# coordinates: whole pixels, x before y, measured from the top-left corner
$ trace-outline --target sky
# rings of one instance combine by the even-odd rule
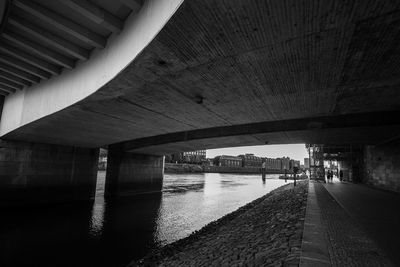
[[[270,145],[252,146],[236,147],[216,149],[211,149],[207,150],[207,158],[213,158],[219,155],[227,155],[236,156],[240,154],[251,153],[255,154],[256,156],[274,158],[286,156],[290,157],[291,159],[300,160],[302,165],[304,162],[304,158],[308,158],[308,153],[305,147],[305,144],[292,144],[288,145]]]

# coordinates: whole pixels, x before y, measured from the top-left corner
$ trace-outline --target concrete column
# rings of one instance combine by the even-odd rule
[[[343,180],[346,181],[352,181],[352,167],[350,162],[348,161],[338,161],[338,170],[343,172]]]
[[[364,178],[363,182],[376,187],[387,190],[394,191],[400,193],[400,142],[383,145],[375,146],[366,146],[364,150]]]
[[[26,205],[51,202],[62,202],[78,200],[89,200],[94,199],[96,186],[98,155],[98,149],[91,149],[66,146],[43,144],[8,141],[0,141],[0,206],[5,206]]]
[[[137,154],[121,151],[117,146],[110,146],[108,153],[105,194],[107,197],[114,196],[125,196],[146,193],[161,192],[164,173],[164,156],[156,156]]]

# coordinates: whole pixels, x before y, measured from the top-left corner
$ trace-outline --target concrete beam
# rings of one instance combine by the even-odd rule
[[[16,89],[7,85],[3,84],[0,82],[0,89],[9,93],[15,93],[16,91]]]
[[[23,86],[30,86],[31,84],[31,83],[23,79],[13,75],[4,71],[0,70],[0,77],[1,77],[10,81],[14,82]]]
[[[157,145],[179,142],[221,137],[234,136],[279,132],[286,132],[308,130],[316,130],[342,128],[348,128],[372,126],[395,125],[400,125],[400,111],[389,111],[387,112],[377,112],[353,114],[330,116],[274,121],[227,126],[181,132],[161,135],[138,139],[119,143],[123,151],[129,151],[140,148]]]
[[[173,0],[169,1],[159,0],[148,0],[147,4],[143,6],[137,14],[128,17],[125,22],[124,29],[120,34],[112,34],[108,39],[107,48],[99,50],[94,50],[91,54],[89,60],[83,64],[78,64],[75,68],[49,80],[43,81],[38,85],[34,85],[31,90],[27,90],[8,96],[4,104],[2,116],[0,123],[0,133],[1,137],[28,124],[32,123],[71,106],[93,95],[130,65],[152,41],[173,15],[184,0]],[[22,72],[14,73],[9,68],[4,70],[18,77]],[[29,5],[32,1],[22,1]]]
[[[32,65],[50,73],[54,75],[59,75],[61,72],[61,68],[48,62],[25,52],[19,49],[12,45],[12,43],[6,43],[9,41],[3,41],[1,45],[0,46],[0,51],[1,51],[20,60],[24,61]]]
[[[35,84],[40,82],[40,78],[36,76],[21,70],[17,68],[15,68],[6,64],[0,63],[0,70],[4,71],[5,72],[14,76],[16,76],[22,79],[30,82]]]
[[[120,0],[121,4],[122,3],[131,9],[132,9],[133,12],[137,12],[141,7],[143,5],[143,1],[139,0]]]
[[[0,61],[7,64],[31,74],[41,78],[44,79],[49,79],[51,76],[51,74],[23,61],[13,57],[4,54],[0,54]]]
[[[120,32],[123,27],[123,21],[117,17],[98,6],[95,5],[88,1],[84,0],[61,0],[62,3],[67,6],[78,12],[87,18],[113,32]]]
[[[19,90],[23,89],[23,86],[19,84],[12,82],[6,79],[0,77],[0,83],[1,85],[5,85],[15,89]]]
[[[40,5],[30,1],[23,1],[17,0],[12,3],[18,7],[46,22],[49,23],[58,28],[73,36],[98,48],[104,48],[106,43],[106,38],[83,27],[70,20],[52,12],[52,11]]]
[[[1,85],[0,87],[0,95],[5,96],[9,95],[10,93],[8,90],[1,88]]]
[[[22,18],[15,16],[8,18],[8,23],[14,27],[7,27],[15,32],[14,28],[19,29],[30,34],[34,36],[45,43],[58,49],[68,54],[69,55],[81,60],[87,60],[90,55],[90,51],[72,43],[60,37],[48,32],[42,28],[38,27]]]
[[[74,60],[58,53],[52,50],[45,48],[42,46],[18,34],[10,32],[3,32],[2,35],[5,39],[17,44],[22,47],[39,55],[47,60],[64,67],[71,69],[75,66]]]

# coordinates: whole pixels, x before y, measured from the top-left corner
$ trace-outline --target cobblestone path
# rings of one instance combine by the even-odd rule
[[[128,266],[298,266],[300,259],[301,242],[303,230],[308,186],[308,181],[301,181],[295,188],[292,183],[281,187],[212,223],[184,239],[178,241],[148,255],[139,262],[133,262]]]
[[[387,258],[382,251],[355,220],[351,218],[347,212],[341,207],[321,183],[315,183],[315,190],[318,203],[320,210],[321,210],[322,220],[328,239],[328,248],[332,266],[394,266]]]

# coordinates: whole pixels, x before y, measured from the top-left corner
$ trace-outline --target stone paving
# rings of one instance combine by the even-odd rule
[[[362,184],[344,183],[340,183],[338,180],[334,180],[334,183],[324,184],[324,187],[347,212],[356,221],[386,254],[390,260],[392,260],[396,266],[400,266],[400,255],[399,251],[400,245],[400,194],[377,189]]]
[[[128,266],[298,266],[300,261],[301,241],[303,232],[305,212],[307,200],[308,181],[301,181],[295,188],[292,183],[281,187],[210,224],[186,238],[166,246],[159,250],[152,252],[143,259],[137,262],[133,262]]]
[[[314,182],[315,187],[316,199],[319,206],[321,214],[323,227],[325,230],[325,234],[328,240],[327,245],[331,262],[331,266],[395,266],[388,259],[384,253],[362,228],[360,224],[347,213],[324,187],[321,183]]]

